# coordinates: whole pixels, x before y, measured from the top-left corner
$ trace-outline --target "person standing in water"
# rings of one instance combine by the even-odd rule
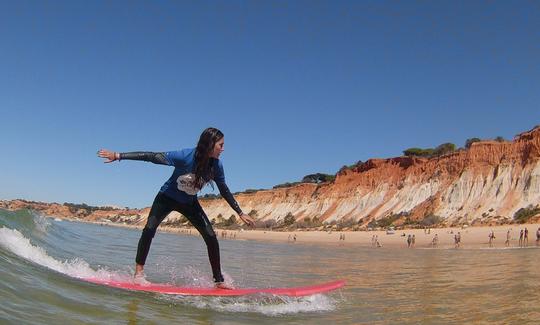
[[[138,244],[136,259],[135,278],[143,278],[143,271],[152,240],[160,223],[165,219],[170,212],[176,211],[185,216],[201,235],[205,241],[216,287],[226,289],[234,288],[225,283],[221,270],[219,244],[211,223],[202,208],[197,198],[197,193],[208,183],[215,182],[222,196],[239,216],[242,221],[250,226],[254,226],[254,220],[242,211],[225,182],[223,166],[219,158],[224,149],[224,134],[216,128],[208,128],[202,132],[196,147],[177,151],[161,152],[133,152],[121,153],[102,149],[98,151],[98,156],[107,159],[105,163],[124,160],[140,160],[175,167],[171,176],[163,185],[154,200],[149,215]]]
[[[493,247],[493,241],[495,238],[494,232],[495,231],[491,230],[488,236],[489,242],[489,247]]]
[[[511,232],[511,231],[510,228],[507,232],[505,244],[507,248],[508,247],[510,246]]]
[[[433,247],[437,247],[438,243],[438,234],[435,234],[435,235],[432,240],[432,245]]]

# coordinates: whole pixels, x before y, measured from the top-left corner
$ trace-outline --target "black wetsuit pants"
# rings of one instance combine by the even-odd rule
[[[203,238],[206,244],[209,258],[212,269],[214,281],[219,282],[223,282],[223,277],[221,271],[219,246],[218,241],[211,224],[202,208],[197,200],[191,203],[180,203],[160,192],[156,196],[150,211],[147,222],[143,230],[138,245],[136,260],[136,264],[144,265],[150,248],[151,242],[159,225],[171,211],[176,211],[184,215],[199,232]]]

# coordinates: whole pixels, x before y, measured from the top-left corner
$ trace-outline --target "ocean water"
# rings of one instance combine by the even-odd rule
[[[305,285],[345,278],[347,286],[333,293],[296,298],[262,295],[230,298],[177,296],[120,290],[83,282],[77,278],[91,276],[104,278],[129,279],[133,271],[133,262],[140,231],[122,228],[66,221],[36,215],[26,210],[14,212],[0,210],[0,324],[309,324],[484,324],[537,324],[540,316],[540,249],[533,247],[526,249],[419,249],[371,248],[346,245],[275,243],[235,240],[220,240],[223,269],[226,277],[239,287],[270,287]],[[145,270],[149,281],[200,286],[212,285],[210,268],[204,243],[200,237],[157,232]]]

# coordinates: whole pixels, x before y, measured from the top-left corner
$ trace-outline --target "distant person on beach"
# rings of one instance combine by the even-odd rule
[[[381,247],[383,246],[379,243],[378,239],[378,235],[373,235],[372,240],[372,247]]]
[[[519,243],[519,247],[523,247],[523,240],[524,230],[522,229],[520,230]]]
[[[435,234],[435,235],[432,240],[432,247],[437,247],[439,239],[438,238],[438,234]]]
[[[539,227],[536,233],[536,245],[539,245],[540,243],[540,229]]]
[[[509,229],[507,232],[505,244],[506,247],[509,247],[510,245],[511,234],[511,230]]]
[[[525,228],[524,231],[524,235],[523,244],[524,246],[528,246],[528,228]]]
[[[98,156],[107,159],[105,163],[124,160],[137,160],[175,167],[173,173],[160,189],[153,202],[149,215],[138,244],[136,259],[135,279],[144,280],[143,270],[152,240],[160,223],[173,211],[183,214],[198,231],[205,241],[216,287],[226,289],[232,289],[231,285],[225,284],[221,269],[219,244],[211,223],[198,201],[197,194],[205,185],[215,181],[221,195],[238,215],[243,222],[250,226],[254,226],[254,220],[248,215],[243,213],[225,182],[224,169],[219,157],[224,150],[224,134],[216,128],[208,128],[203,131],[195,148],[166,152],[133,152],[121,153],[102,149],[98,151]]]
[[[415,235],[416,234],[413,234],[411,240],[411,247],[414,248],[415,244],[415,238],[416,240]]]
[[[488,236],[489,240],[489,246],[492,247],[493,247],[493,241],[495,238],[494,232],[495,231],[491,230]]]
[[[410,248],[411,246],[412,240],[412,236],[409,234],[407,238],[407,247]]]
[[[456,235],[455,233],[454,239],[455,243],[455,248],[459,248],[461,243],[461,235],[459,231]]]

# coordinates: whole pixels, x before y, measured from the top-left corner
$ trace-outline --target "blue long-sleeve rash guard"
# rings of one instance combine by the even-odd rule
[[[195,187],[195,174],[193,173],[195,162],[195,148],[190,148],[177,151],[172,151],[160,153],[150,152],[138,152],[120,153],[120,160],[141,160],[163,165],[174,166],[175,168],[171,176],[160,189],[161,192],[181,203],[190,203],[196,200],[200,188]],[[223,166],[219,159],[210,158],[214,171],[213,180],[216,184],[222,197],[226,200],[233,210],[239,214],[243,212],[234,198],[225,182]]]

